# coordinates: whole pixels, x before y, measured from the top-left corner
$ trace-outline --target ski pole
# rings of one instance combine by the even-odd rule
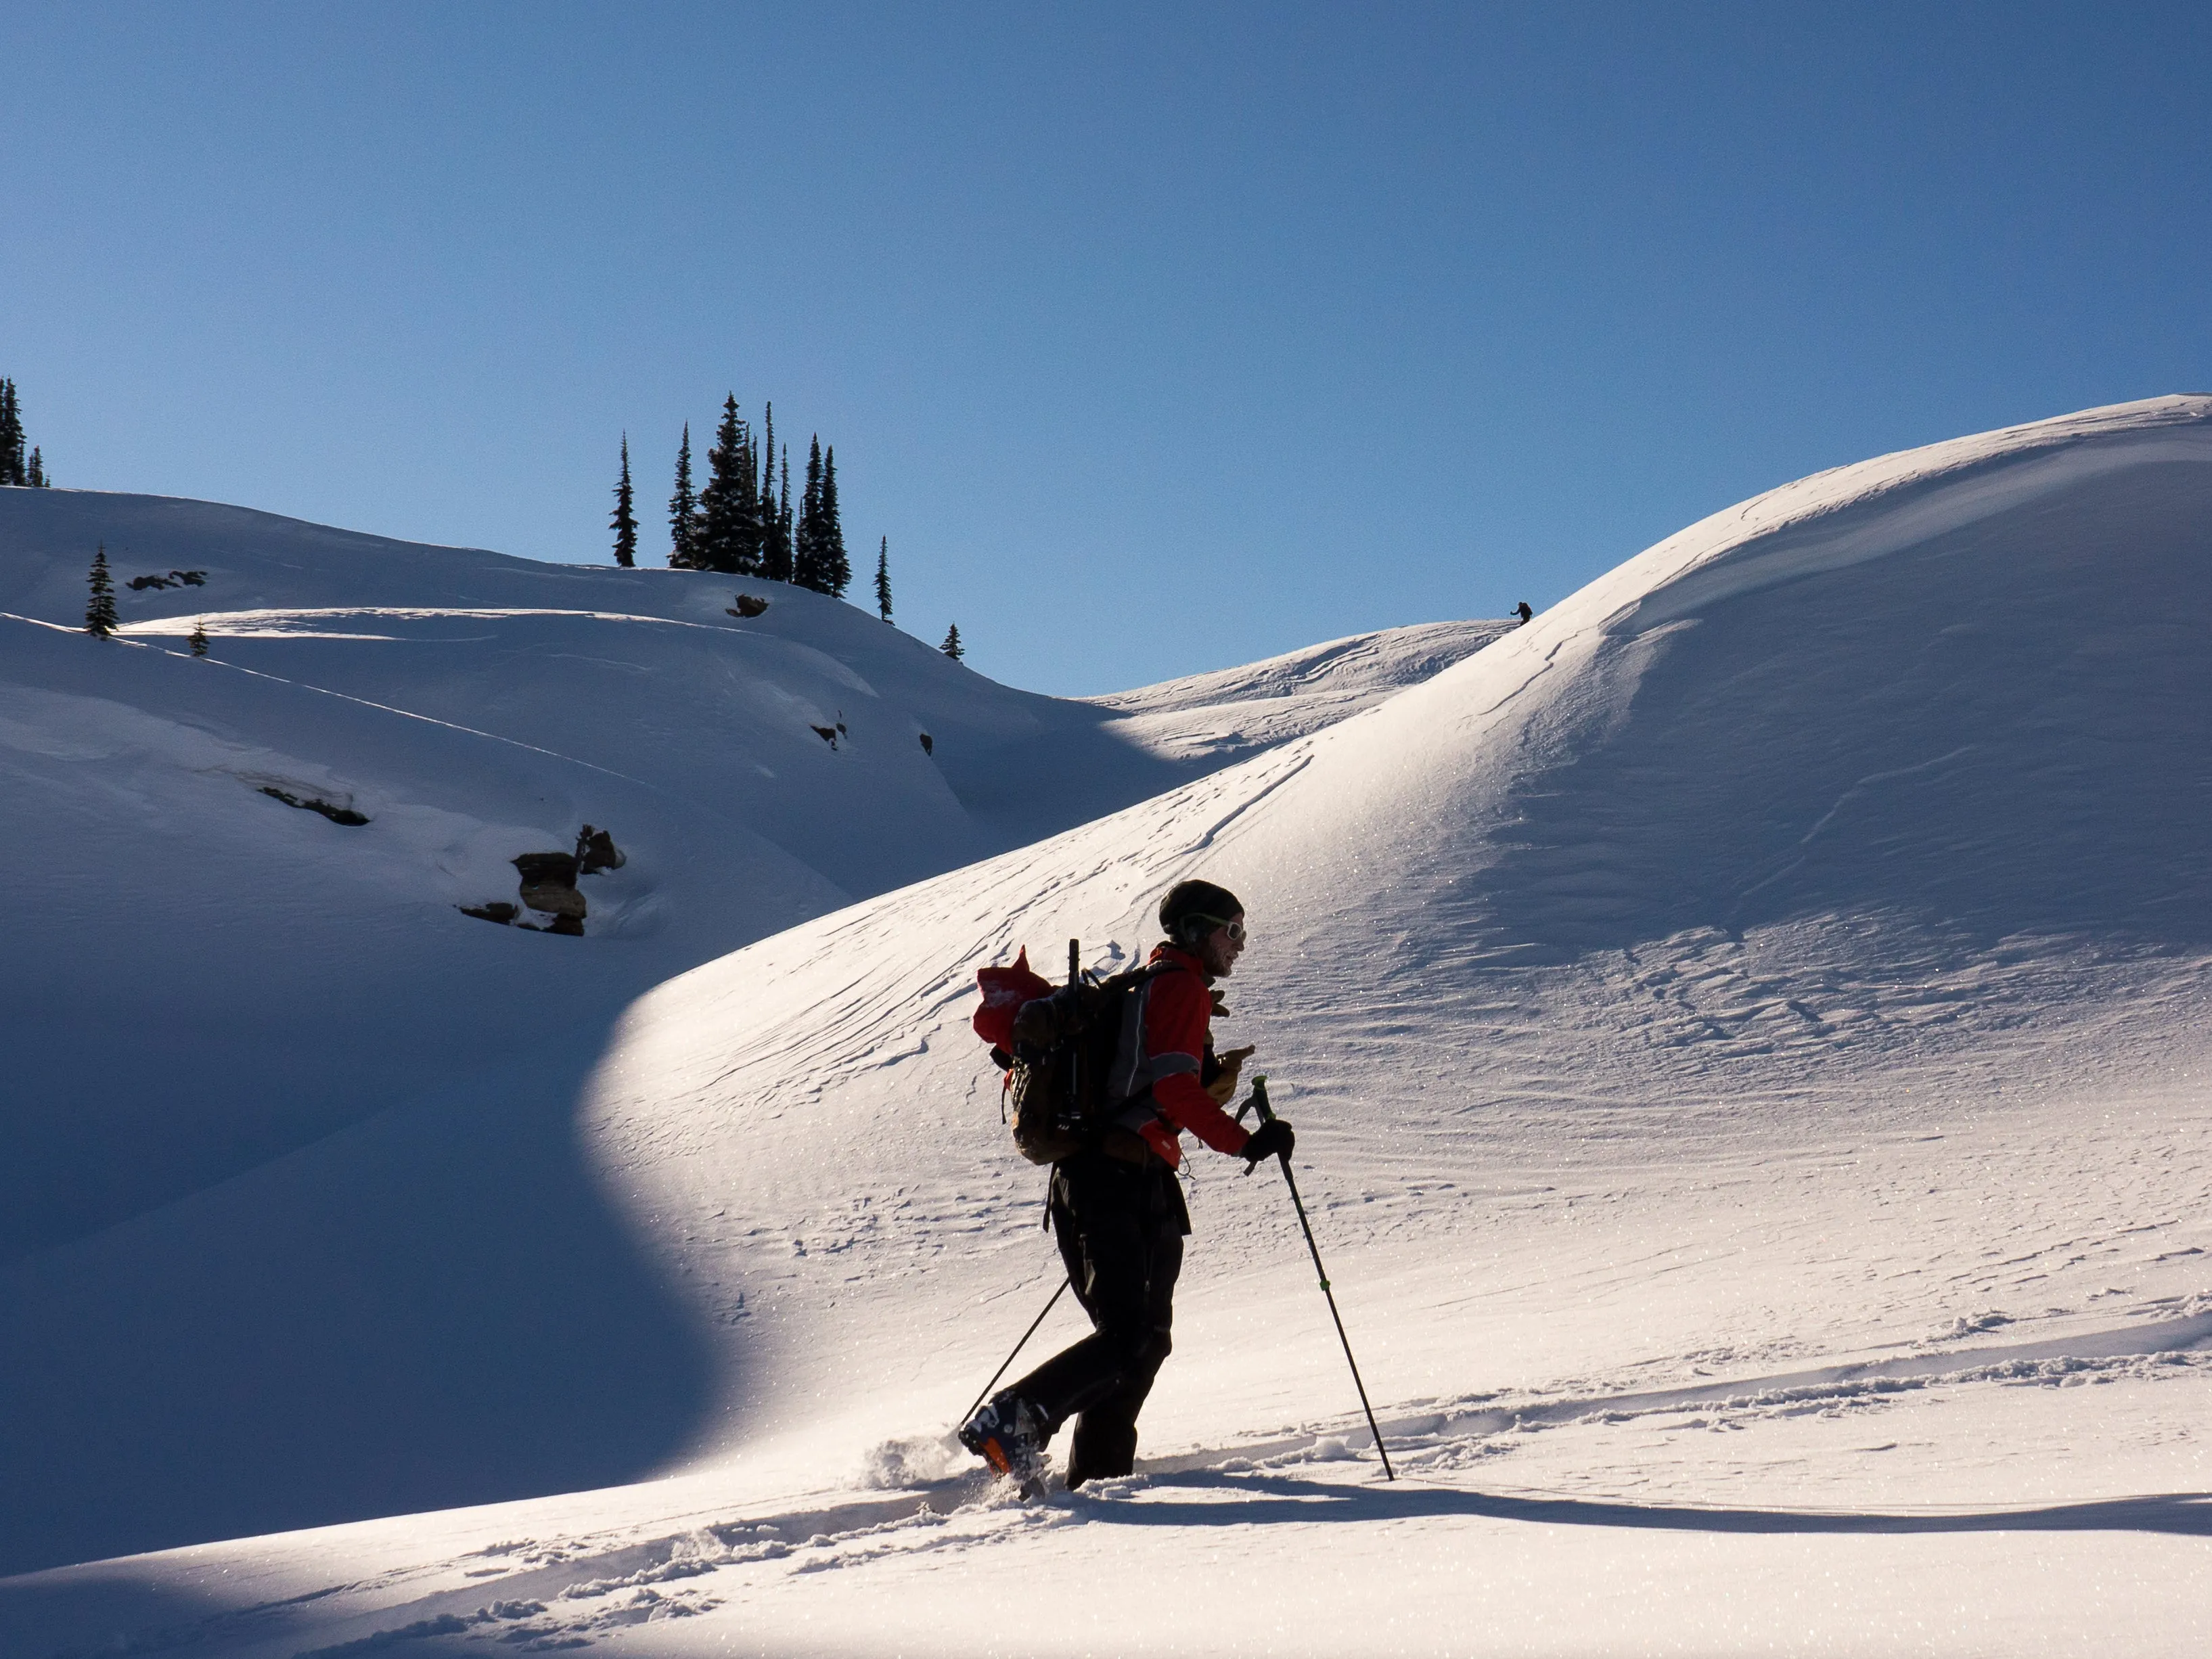
[[[1278,1158],[1314,1262],[1319,1281],[1345,1352],[1354,1382],[1388,1480],[1395,1482],[1395,1474],[1364,1389],[1303,1203],[1298,1194],[1288,1152],[1281,1152]],[[1275,1119],[1266,1092],[1266,1075],[1255,1076],[1250,1097],[1237,1115],[1241,1121],[1246,1109],[1256,1109],[1259,1120],[1263,1125]]]
[[[1070,1281],[1064,1278],[1044,1308],[1036,1318],[960,1420],[963,1424],[970,1419],[1003,1375],[1068,1287]]]

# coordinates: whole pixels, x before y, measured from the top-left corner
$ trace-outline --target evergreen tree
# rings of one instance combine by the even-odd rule
[[[620,472],[616,491],[616,510],[609,527],[615,532],[614,556],[618,566],[627,568],[634,567],[637,539],[637,526],[634,514],[634,493],[628,454],[625,431],[622,438]]]
[[[892,623],[892,596],[888,575],[887,550],[887,534],[882,539],[879,548],[879,556],[875,578],[875,596],[882,620],[887,623]]]
[[[783,459],[781,488],[777,488],[775,472],[775,451],[771,437],[764,446],[763,482],[761,500],[762,544],[759,574],[772,580],[788,582],[793,580],[792,507],[789,498],[789,474],[787,452]]]
[[[702,517],[698,549],[700,568],[742,575],[759,574],[760,530],[755,451],[748,425],[739,418],[733,393],[727,396],[714,447],[709,452],[710,480],[699,496]]]
[[[113,588],[103,544],[99,546],[88,575],[91,595],[86,612],[85,630],[101,639],[111,637],[119,624]]]
[[[806,477],[796,532],[793,580],[795,584],[820,592],[829,592],[821,504],[823,472],[821,447],[817,434],[811,442]]]
[[[780,486],[778,514],[769,557],[764,560],[764,574],[774,575],[778,580],[788,582],[794,580],[794,552],[795,523],[787,444],[780,463]]]
[[[195,658],[206,658],[209,650],[208,639],[204,630],[204,619],[196,619],[195,629],[188,638],[191,653]]]
[[[942,653],[956,661],[961,660],[965,653],[956,623],[950,626],[946,636],[940,647]]]
[[[22,425],[16,388],[11,379],[0,379],[0,486],[23,485],[28,482],[25,457],[26,434]]]
[[[697,500],[693,489],[690,446],[686,422],[676,470],[675,490],[669,503],[672,542],[669,562],[672,568],[691,569],[701,568],[697,561],[698,520]]]
[[[824,453],[820,510],[823,525],[822,537],[824,592],[841,598],[849,586],[852,574],[850,562],[843,539],[837,497],[833,446]]]
[[[51,488],[51,483],[43,468],[41,453],[35,446],[32,450],[28,465],[27,482],[32,488]]]
[[[757,509],[756,544],[757,548],[757,574],[774,580],[785,580],[777,574],[780,509],[776,494],[775,473],[776,450],[774,436],[772,404],[764,404],[763,434],[760,447],[760,481]]]

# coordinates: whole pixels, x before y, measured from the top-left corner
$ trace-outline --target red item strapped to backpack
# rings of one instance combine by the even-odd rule
[[[1013,1045],[1012,1026],[1017,1015],[1024,1003],[1052,994],[1055,988],[1029,968],[1024,946],[1012,966],[990,966],[978,970],[977,978],[984,999],[971,1019],[975,1033],[990,1046],[1010,1053]]]

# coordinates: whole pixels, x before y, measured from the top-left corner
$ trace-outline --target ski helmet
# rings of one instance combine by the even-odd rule
[[[1191,879],[1176,884],[1163,899],[1158,914],[1159,923],[1172,943],[1193,946],[1217,927],[1224,926],[1244,913],[1243,905],[1229,890],[1203,880]]]

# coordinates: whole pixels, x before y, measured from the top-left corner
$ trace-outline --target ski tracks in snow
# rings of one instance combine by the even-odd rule
[[[1808,1419],[1848,1422],[1917,1401],[1937,1405],[1992,1389],[2050,1389],[2212,1380],[2212,1297],[2146,1307],[2134,1322],[2061,1338],[1965,1347],[1644,1389],[1611,1382],[1465,1398],[1395,1412],[1382,1425],[1402,1478],[1384,1483],[1364,1431],[1352,1416],[1239,1443],[1146,1459],[1138,1475],[1025,1504],[981,1470],[961,1469],[950,1438],[888,1444],[866,1459],[868,1474],[895,1490],[849,1490],[744,1513],[671,1515],[665,1522],[567,1535],[503,1537],[457,1554],[183,1624],[123,1634],[100,1652],[127,1656],[197,1650],[256,1659],[337,1659],[349,1655],[568,1650],[613,1644],[641,1628],[745,1609],[813,1576],[1021,1548],[1071,1528],[1394,1526],[1449,1522],[1795,1534],[2122,1530],[2212,1538],[2212,1493],[2181,1492],[2038,1502],[1778,1503],[1758,1490],[1685,1492],[1609,1453],[1600,1437],[1625,1428],[1642,1436],[1634,1450],[1778,1428]],[[1570,1441],[1564,1485],[1504,1479],[1539,1436]],[[1855,1448],[1868,1457],[1899,1449],[1895,1437]],[[1104,1534],[1083,1552],[1116,1547]],[[994,1578],[1011,1564],[978,1566]]]

